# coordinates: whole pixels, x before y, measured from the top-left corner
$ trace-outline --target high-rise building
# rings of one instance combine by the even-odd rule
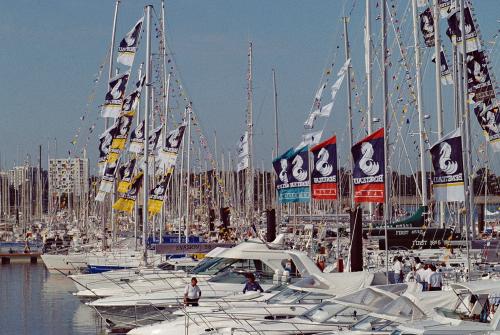
[[[77,199],[86,199],[89,191],[89,163],[87,158],[68,158],[66,159],[49,159],[49,167],[48,171],[49,185],[49,197],[51,205],[56,204],[60,208],[66,206],[61,203],[61,199],[65,199],[64,203],[72,207]]]

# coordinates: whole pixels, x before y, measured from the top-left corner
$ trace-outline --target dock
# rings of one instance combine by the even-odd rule
[[[35,264],[38,262],[38,258],[41,256],[41,252],[30,252],[26,253],[0,253],[1,264],[4,265],[4,264],[19,263],[31,263]]]

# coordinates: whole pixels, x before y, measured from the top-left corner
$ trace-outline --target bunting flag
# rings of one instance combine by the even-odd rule
[[[127,192],[123,194],[121,194],[117,200],[113,205],[113,209],[130,213],[133,211],[136,199],[141,187],[143,178],[143,172],[141,171],[134,177],[131,186]]]
[[[448,202],[455,201],[465,201],[463,164],[461,137],[460,127],[445,136],[438,142],[432,146],[430,150],[434,172],[432,183],[435,201],[444,201]]]
[[[474,102],[479,102],[494,99],[495,97],[495,93],[492,81],[489,74],[487,59],[483,51],[467,52],[467,60],[468,84],[467,84],[469,96]]]
[[[428,47],[434,47],[435,44],[434,39],[435,32],[433,14],[430,8],[428,8],[420,14],[420,27],[425,44]]]
[[[306,202],[310,200],[310,187],[308,165],[309,160],[307,146],[298,150],[290,149],[282,155],[273,160],[273,166],[278,178],[276,178],[276,188],[278,192],[278,199],[280,203]]]
[[[144,120],[138,124],[138,125],[131,134],[130,139],[129,152],[138,154],[143,152],[144,146]]]
[[[296,150],[298,150],[304,147],[311,146],[315,145],[319,143],[321,139],[323,130],[319,131],[303,135],[302,141],[299,144],[296,148]]]
[[[160,160],[165,167],[165,170],[168,170],[174,167],[176,163],[176,159],[178,155],[179,149],[182,142],[184,133],[186,126],[187,125],[183,124],[176,129],[169,132],[166,138],[166,142],[164,146],[160,149],[158,156]]]
[[[129,189],[132,183],[132,180],[134,173],[136,163],[136,159],[134,158],[121,167],[120,167],[119,171],[120,181],[116,190],[120,193],[126,193]]]
[[[130,72],[125,72],[114,77],[109,80],[109,89],[105,97],[105,101],[101,113],[102,117],[109,117],[116,118],[120,115],[122,107],[124,95],[127,83],[129,78]]]
[[[478,50],[481,46],[478,36],[469,7],[467,6],[464,11],[465,25],[466,34],[465,32],[466,45],[467,53]],[[461,47],[462,39],[462,35],[460,19],[460,11],[456,8],[448,17],[448,28],[446,32],[447,36],[449,37],[453,44],[457,46],[458,51],[461,52]]]
[[[452,75],[446,59],[446,57],[443,48],[441,48],[440,56],[441,60],[441,84],[444,85],[452,85],[453,83]],[[434,52],[432,59],[432,62],[436,63],[435,62],[435,58],[436,56]]]
[[[336,139],[336,135],[330,138],[315,146],[310,149],[313,155],[313,160],[312,181],[311,185],[312,191],[312,199],[337,200],[337,160]]]
[[[384,128],[381,128],[353,146],[351,149],[354,165],[353,177],[354,191],[354,200],[358,203],[367,202],[384,203],[384,176],[385,172],[384,155]]]
[[[101,180],[98,193],[95,200],[100,202],[104,201],[105,194],[113,191],[113,187],[115,179],[115,175],[120,161],[117,161],[113,163],[106,163]]]
[[[500,111],[498,103],[494,103],[490,100],[485,100],[487,101],[477,103],[474,108],[474,112],[479,123],[492,148],[496,152],[500,152]]]
[[[155,215],[161,212],[161,211],[171,177],[172,171],[169,171],[167,174],[163,175],[157,185],[150,191],[148,205],[148,209],[149,215]]]
[[[124,65],[131,67],[133,63],[137,49],[141,33],[142,26],[144,17],[141,17],[139,20],[120,42],[118,49],[118,53],[117,62]]]
[[[322,85],[318,91],[315,96],[315,100],[313,106],[313,110],[310,114],[306,120],[304,124],[304,128],[308,129],[312,129],[314,126],[314,121],[318,116],[329,117],[334,104],[337,92],[340,88],[350,63],[350,59],[348,59],[341,68],[337,74],[338,78],[336,82],[332,85],[331,90],[331,95],[332,97],[331,102],[323,107],[321,107],[321,96],[326,84]]]

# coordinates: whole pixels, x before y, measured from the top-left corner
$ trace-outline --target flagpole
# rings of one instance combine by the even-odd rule
[[[138,199],[135,200],[134,207],[135,218],[134,223],[134,239],[135,243],[134,244],[136,252],[137,250],[137,244],[138,226],[139,212]],[[140,101],[137,105],[136,110],[136,126],[139,126],[140,122]],[[141,63],[139,67],[138,74],[138,75],[141,80],[142,76],[142,71],[143,63]],[[137,155],[136,154],[136,163],[138,159]]]
[[[471,163],[470,136],[470,125],[468,99],[468,91],[467,87],[468,79],[466,34],[462,33],[466,31],[464,19],[465,7],[464,0],[460,0],[460,27],[462,42],[461,48],[462,52],[462,74],[463,78],[462,87],[462,100],[460,103],[462,106],[462,129],[466,131],[461,133],[465,142],[464,151],[465,156],[464,165],[464,185],[466,192],[466,197],[465,201],[466,207],[466,215],[465,220],[467,261],[468,273],[468,280],[470,280],[471,266],[469,252],[469,230],[472,226],[472,238],[474,238],[473,205],[473,193],[471,173],[472,173]]]
[[[425,212],[427,212],[428,201],[427,198],[427,180],[425,162],[425,141],[424,143],[425,130],[423,114],[422,85],[421,80],[421,63],[420,56],[419,35],[417,26],[418,16],[417,5],[416,0],[412,0],[413,18],[413,34],[415,46],[415,57],[417,97],[417,105],[419,128],[419,146],[420,156],[421,184],[422,199],[421,200],[422,206],[425,207]],[[423,218],[427,218],[426,214]]]
[[[275,69],[272,69],[273,92],[274,112],[275,139],[275,155],[279,155],[279,132],[278,111],[278,102],[277,98],[278,96],[276,84],[276,78]],[[279,225],[281,221],[280,216],[281,218],[281,207],[279,203],[275,187],[275,175],[276,174],[272,173],[272,182],[273,184],[272,189],[274,189],[273,193],[276,201],[276,219]],[[271,199],[272,201],[272,196]]]
[[[438,140],[441,140],[443,136],[443,113],[442,103],[441,80],[441,52],[440,29],[440,9],[438,0],[434,0],[434,30],[435,52],[435,68],[436,102]],[[442,200],[439,203],[439,224],[440,228],[444,228],[445,224],[445,204]]]
[[[347,68],[347,81],[346,85],[347,91],[347,101],[348,117],[349,139],[349,147],[352,148],[353,144],[352,118],[352,107],[350,73],[351,65],[349,64]],[[349,60],[350,56],[349,42],[347,26],[349,18],[347,17],[343,17],[344,35],[345,57],[346,62]],[[351,199],[351,210],[354,210],[355,203],[354,200],[354,193],[353,178],[354,164],[353,159],[351,154],[350,157],[350,162],[351,172],[349,184]]]
[[[247,91],[247,120],[248,142],[248,166],[246,172],[246,179],[247,215],[247,223],[249,227],[253,221],[254,197],[254,190],[253,167],[253,100],[253,89],[252,85],[253,77],[252,69],[253,63],[253,46],[252,42],[249,42],[248,59],[248,76],[247,80],[248,84]]]
[[[386,10],[386,0],[382,0],[381,4],[382,44],[382,89],[383,97],[382,101],[384,136],[384,199],[385,207],[383,212],[384,216],[385,253],[386,255],[386,276],[387,284],[389,284],[389,261],[388,238],[388,234],[387,227],[390,216],[389,212],[390,208],[390,198],[389,194],[390,190],[390,182],[388,172],[388,127],[387,129],[389,115],[388,108],[388,92],[387,69],[387,33]]]
[[[186,209],[185,230],[185,243],[188,243],[189,229],[189,223],[190,207],[189,203],[190,199],[190,153],[191,131],[191,103],[187,109],[187,117],[188,121],[187,128],[188,132],[187,141],[187,156],[186,169],[187,173],[186,196]]]
[[[145,69],[146,75],[145,82],[145,86],[144,127],[144,157],[145,159],[143,181],[143,229],[142,233],[143,245],[143,256],[144,264],[147,264],[147,236],[148,214],[148,207],[149,173],[149,164],[148,160],[149,156],[149,112],[151,108],[150,104],[151,88],[151,12],[152,6],[148,4],[145,8],[146,14],[146,62]]]
[[[365,34],[366,34],[365,40],[366,44],[365,43],[366,52],[365,56],[367,81],[367,131],[369,135],[373,132],[372,127],[372,108],[373,104],[372,81],[372,52],[371,25],[371,9],[370,2],[373,0],[366,0],[366,20],[365,24],[366,28]],[[369,202],[369,211],[371,218],[373,214],[373,204]]]

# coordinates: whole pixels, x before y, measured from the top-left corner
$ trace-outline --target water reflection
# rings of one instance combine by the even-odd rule
[[[9,264],[11,265],[0,265],[0,333],[5,335],[34,334],[46,335],[53,334],[72,334],[79,335],[98,334],[102,332],[98,318],[90,308],[82,303],[69,292],[76,290],[71,281],[62,275],[49,274],[42,264]]]

